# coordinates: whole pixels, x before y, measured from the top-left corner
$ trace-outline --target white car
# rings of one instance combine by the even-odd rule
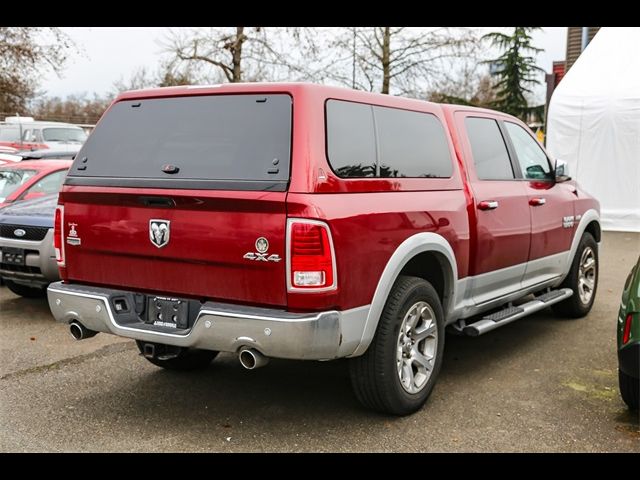
[[[78,152],[88,136],[83,129],[75,125],[56,122],[42,122],[34,121],[22,123],[23,131],[22,138],[24,142],[32,142],[46,145],[47,148],[57,151],[69,151]]]
[[[16,148],[20,150],[30,150],[46,148],[60,152],[72,152],[77,153],[87,137],[84,129],[72,124],[57,122],[34,121],[31,117],[9,117],[0,126],[5,146]]]

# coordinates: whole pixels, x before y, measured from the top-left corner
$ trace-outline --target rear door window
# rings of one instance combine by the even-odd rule
[[[328,155],[333,169],[338,176],[345,178],[358,178],[375,177],[377,164],[376,155],[376,142],[374,128],[373,109],[370,105],[332,100],[327,102],[327,143]]]
[[[288,94],[271,94],[267,95],[219,95],[129,100],[116,103],[101,120],[78,154],[66,183],[83,184],[140,185],[179,188],[217,187],[206,181],[226,181],[229,188],[242,189],[242,182],[287,182],[289,178],[291,141],[292,101]],[[264,189],[254,183],[247,183],[245,189]]]
[[[337,175],[343,178],[364,178],[368,177],[387,178],[451,178],[453,171],[452,161],[445,131],[439,119],[434,114],[335,100],[328,100],[326,106],[327,142],[327,154],[330,165]]]
[[[465,118],[465,125],[471,148],[477,177],[481,180],[510,180],[515,178],[507,148],[498,125],[496,121],[490,118],[470,117]]]
[[[379,177],[436,178],[449,178],[452,174],[452,162],[446,137],[442,124],[433,114],[381,107],[374,107],[374,112],[379,145]]]

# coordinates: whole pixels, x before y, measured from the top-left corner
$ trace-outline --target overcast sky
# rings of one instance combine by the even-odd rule
[[[41,83],[41,87],[47,95],[64,97],[70,94],[94,93],[103,94],[111,90],[114,82],[123,79],[127,80],[138,67],[146,66],[154,72],[163,53],[162,40],[167,31],[166,27],[68,27],[63,28],[84,52],[71,58],[60,78],[53,74],[48,75]],[[534,45],[545,50],[538,55],[538,65],[549,72],[551,68],[553,60],[564,60],[566,47],[566,27],[544,27],[543,30],[534,33]],[[545,85],[539,85],[536,90],[536,96],[543,100]],[[502,28],[482,28],[483,31],[505,30]]]

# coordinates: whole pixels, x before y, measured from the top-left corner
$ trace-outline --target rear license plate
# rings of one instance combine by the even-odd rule
[[[2,263],[14,265],[24,265],[25,261],[25,251],[22,249],[6,247],[2,247]]]
[[[157,326],[182,329],[188,328],[188,302],[180,299],[163,297],[148,297],[147,322]]]

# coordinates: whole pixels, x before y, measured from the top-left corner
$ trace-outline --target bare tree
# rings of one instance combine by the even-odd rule
[[[175,74],[183,74],[188,70],[190,79],[198,81],[219,83],[224,82],[276,81],[322,81],[325,77],[325,65],[319,61],[322,42],[318,37],[319,29],[306,27],[287,28],[271,27],[241,27],[217,28],[173,29],[165,41],[165,49],[169,56],[168,62]]]
[[[154,87],[158,85],[154,74],[146,67],[142,66],[135,69],[128,79],[121,78],[117,81],[114,82],[113,87],[114,91],[112,93],[114,96],[123,91],[132,90],[136,90]]]
[[[170,61],[161,64],[156,75],[156,82],[158,87],[163,87],[187,85],[191,85],[197,83],[197,79],[190,67],[179,69]]]
[[[96,123],[113,100],[121,91],[156,87],[163,87],[181,85],[186,85],[194,83],[193,78],[188,70],[175,72],[171,64],[166,62],[160,64],[156,71],[152,71],[146,67],[138,67],[127,80],[121,79],[115,82],[111,92],[103,96],[94,93],[92,97],[82,94],[70,95],[63,99],[59,97],[41,97],[33,102],[32,113],[39,119],[44,120],[92,124]]]
[[[102,97],[94,93],[93,98],[86,95],[70,95],[64,100],[58,97],[48,97],[38,99],[33,107],[32,112],[39,120],[58,121],[74,123],[95,124],[102,115],[112,100],[109,95]]]
[[[457,28],[433,28],[429,29],[402,27],[352,27],[339,32],[332,44],[339,54],[327,64],[331,72],[330,76],[338,82],[358,88],[387,94],[396,93],[412,96],[424,96],[432,83],[451,67],[448,62],[471,57],[475,52],[477,41],[475,33],[471,29]],[[345,66],[348,61],[350,68],[353,61],[357,67],[356,75],[350,74],[352,69]]]
[[[165,46],[168,53],[172,56],[171,61],[173,66],[178,67],[196,68],[203,73],[205,78],[217,81],[237,82],[258,80],[264,75],[261,59],[270,53],[266,48],[266,29],[259,27],[237,27],[225,28],[213,27],[204,29],[193,29],[186,31],[175,30],[171,32]]]
[[[323,49],[326,43],[323,38],[325,29],[313,27],[289,27],[285,28],[270,28],[260,40],[261,44],[260,58],[253,57],[253,60],[261,65],[268,80],[277,81],[312,81],[322,83],[326,78],[326,66],[320,61],[323,57]]]
[[[496,98],[494,82],[490,75],[485,73],[474,75],[469,77],[463,76],[447,83],[443,82],[438,89],[437,87],[429,93],[428,100],[434,102],[475,106],[486,108],[492,108]]]
[[[122,91],[143,89],[157,87],[164,87],[197,84],[197,80],[190,68],[178,69],[172,61],[164,61],[159,64],[157,70],[153,71],[145,66],[137,67],[127,80],[121,78],[113,84],[112,96],[116,96]]]
[[[25,110],[29,101],[35,94],[39,79],[48,71],[60,73],[68,55],[75,47],[70,38],[59,29],[52,27],[0,27],[0,112],[9,112],[13,113]]]

